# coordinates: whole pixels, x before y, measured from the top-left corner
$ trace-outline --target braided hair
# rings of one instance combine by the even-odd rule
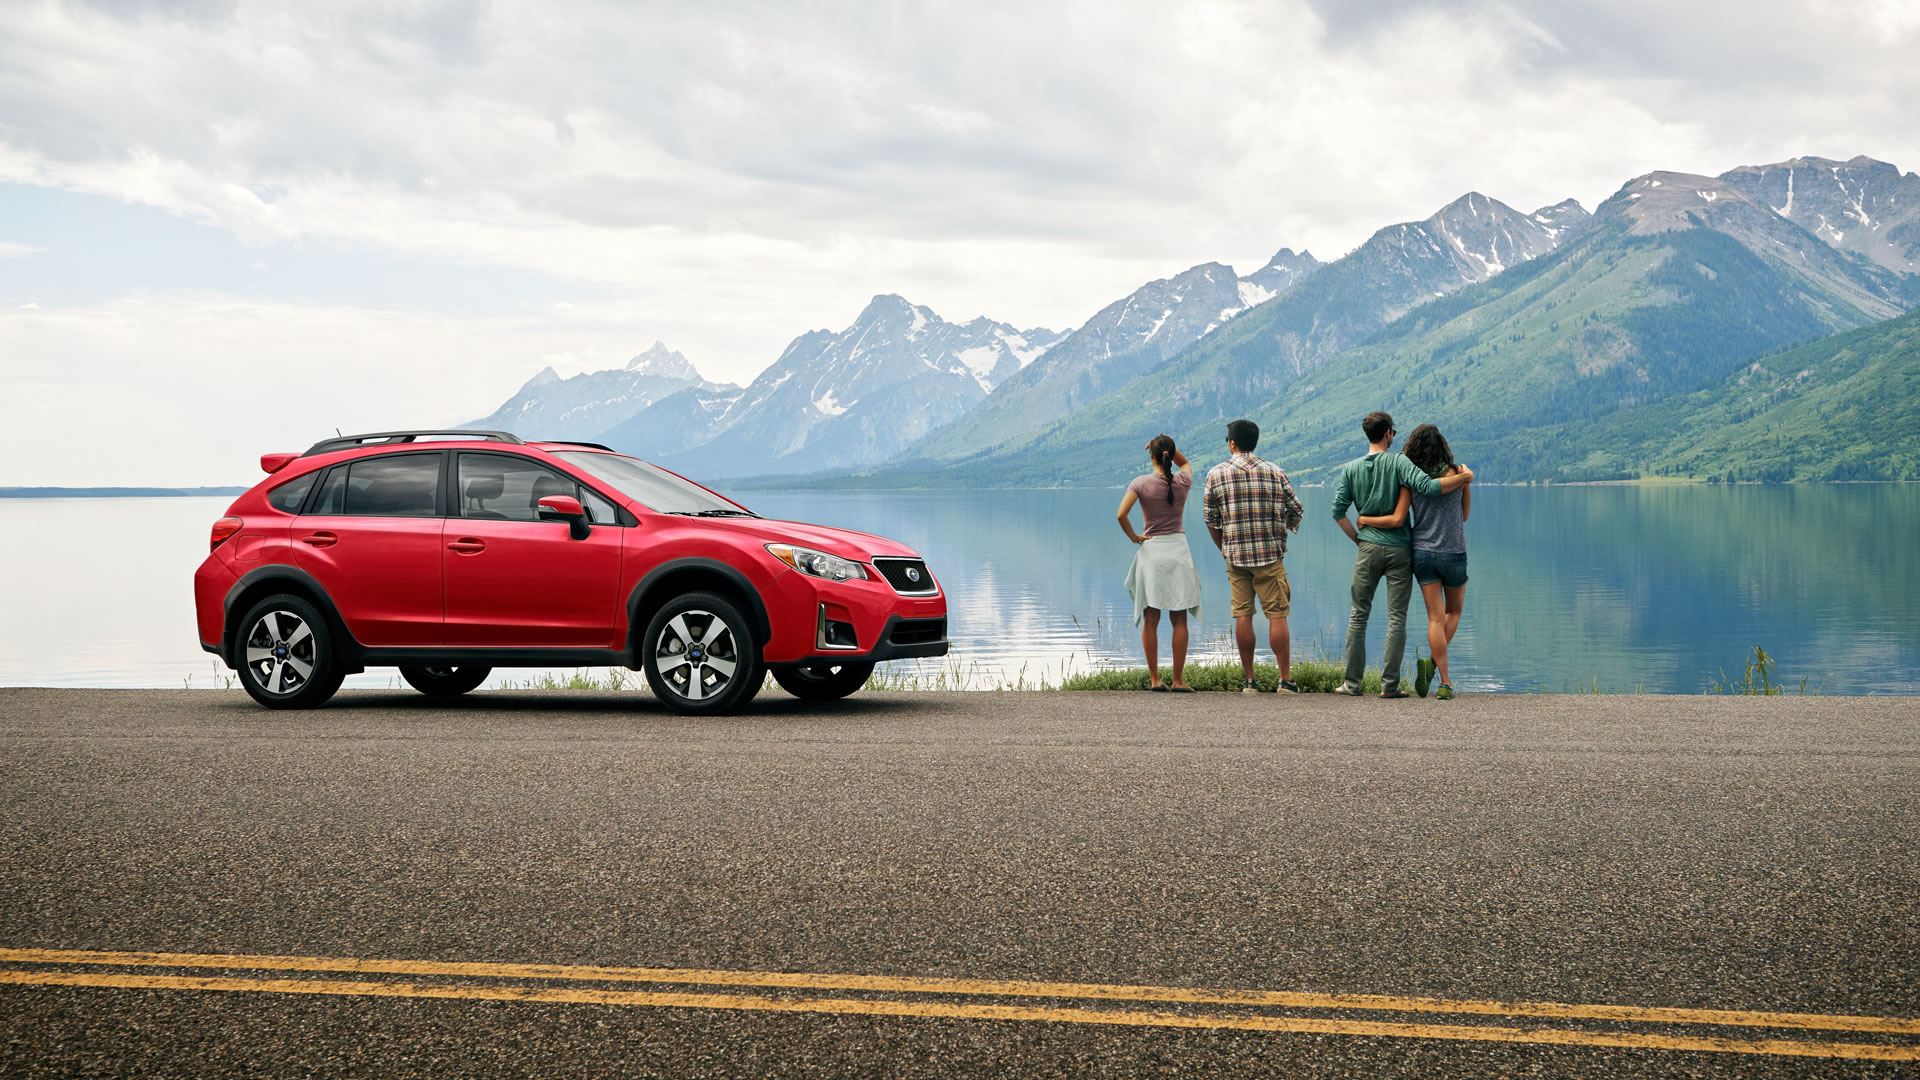
[[[1169,504],[1173,503],[1175,493],[1173,459],[1176,452],[1175,441],[1169,436],[1160,433],[1149,443],[1148,448],[1156,470],[1163,473],[1167,479],[1167,488],[1166,499]]]

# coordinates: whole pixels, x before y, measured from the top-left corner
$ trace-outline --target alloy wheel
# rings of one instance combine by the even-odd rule
[[[702,610],[688,610],[675,615],[661,629],[654,647],[654,660],[659,673],[676,693],[692,702],[723,694],[732,683],[741,661],[732,628],[716,614]]]
[[[250,629],[245,645],[245,662],[260,688],[274,695],[291,695],[311,682],[316,662],[315,643],[311,627],[300,616],[285,610],[269,610]]]

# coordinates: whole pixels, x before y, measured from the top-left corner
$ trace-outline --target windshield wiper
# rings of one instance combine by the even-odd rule
[[[678,516],[711,517],[756,517],[760,516],[747,511],[734,509],[713,509],[693,512],[670,512]]]

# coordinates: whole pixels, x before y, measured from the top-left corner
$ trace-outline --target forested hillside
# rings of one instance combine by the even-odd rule
[[[1920,311],[1756,360],[1711,388],[1530,439],[1527,453],[1563,459],[1562,478],[1689,478],[1737,482],[1874,481],[1920,481]],[[1489,443],[1463,447],[1479,459],[1495,461],[1499,449]]]

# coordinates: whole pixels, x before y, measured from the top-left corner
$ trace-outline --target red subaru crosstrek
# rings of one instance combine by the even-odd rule
[[[594,444],[524,441],[504,432],[405,431],[327,439],[304,452],[263,455],[268,479],[238,498],[211,531],[211,552],[194,577],[201,645],[238,671],[247,693],[269,708],[308,708],[328,700],[348,674],[390,665],[424,694],[452,696],[477,688],[495,667],[618,666],[643,670],[656,697],[682,713],[722,713],[741,706],[759,690],[765,672],[801,699],[834,700],[860,688],[878,661],[946,654],[946,596],[920,557],[908,548],[876,535],[768,519],[673,473]]]

